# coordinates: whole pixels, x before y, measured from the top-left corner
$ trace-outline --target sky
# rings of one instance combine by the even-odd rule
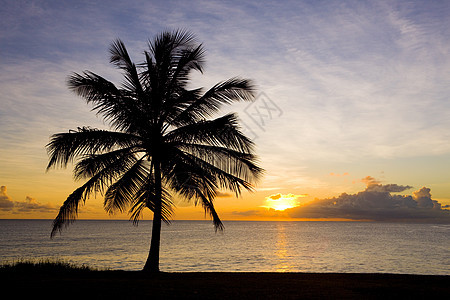
[[[203,74],[193,74],[191,86],[208,88],[220,81],[236,76],[253,79],[259,94],[253,103],[241,103],[223,108],[223,114],[232,111],[239,114],[244,132],[256,142],[261,167],[267,171],[252,193],[245,192],[239,199],[223,191],[215,201],[216,209],[223,220],[360,220],[450,223],[450,1],[120,1],[0,1],[0,2],[0,218],[54,218],[60,206],[69,194],[83,183],[73,181],[71,168],[46,172],[48,158],[45,148],[51,135],[81,126],[108,128],[106,124],[92,112],[82,99],[71,93],[66,86],[66,78],[73,72],[92,71],[118,84],[122,81],[120,72],[109,64],[108,47],[117,37],[124,41],[133,60],[140,63],[148,40],[164,30],[189,29],[206,48],[206,66]],[[87,200],[78,217],[87,219],[128,218],[127,214],[108,216],[102,209],[102,195]],[[203,209],[178,200],[174,219],[205,219]]]

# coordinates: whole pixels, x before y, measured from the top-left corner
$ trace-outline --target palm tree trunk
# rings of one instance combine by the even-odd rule
[[[161,199],[162,195],[161,180],[161,169],[159,163],[155,163],[155,189],[156,199],[155,203],[153,220],[151,241],[149,253],[147,260],[144,266],[143,271],[154,273],[158,273],[159,271],[160,242],[161,232],[162,206]]]

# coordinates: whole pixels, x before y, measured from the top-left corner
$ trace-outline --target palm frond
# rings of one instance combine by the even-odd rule
[[[189,78],[189,74],[194,70],[198,71],[202,73],[203,72],[204,56],[205,52],[201,44],[194,48],[187,48],[181,50],[179,56],[178,61],[174,62],[175,66],[173,73],[171,76],[172,80],[171,81],[170,90],[172,90],[174,86],[185,87],[187,82]]]
[[[98,173],[102,170],[112,165],[116,165],[115,169],[120,170],[127,170],[137,161],[136,154],[133,150],[134,147],[127,147],[104,153],[98,154],[91,154],[83,156],[74,166],[74,176],[75,180],[86,179],[91,177]]]
[[[103,171],[95,175],[83,185],[70,194],[61,207],[57,216],[53,222],[53,226],[51,234],[51,238],[55,235],[57,231],[61,232],[64,226],[68,227],[67,226],[75,221],[77,217],[78,213],[78,209],[80,205],[84,204],[87,198],[92,194],[98,192],[102,192],[104,187],[110,179],[110,175],[105,169]]]
[[[157,122],[163,120],[160,114],[166,111],[167,107],[164,103],[182,93],[187,83],[189,73],[194,70],[202,72],[204,60],[204,51],[202,45],[195,45],[194,40],[195,38],[193,34],[185,30],[178,30],[171,32],[164,32],[159,35],[153,40],[149,42],[149,51],[144,52],[146,59],[144,63],[139,65],[143,70],[139,73],[139,77],[142,83],[144,92],[151,104],[152,119]]]
[[[212,116],[219,111],[220,108],[225,104],[229,104],[240,101],[253,101],[255,96],[255,88],[252,82],[247,79],[241,79],[236,77],[216,84],[201,97],[191,104],[183,111],[179,114],[174,116],[170,123],[177,126],[188,124],[202,120]]]
[[[249,182],[257,182],[265,171],[257,165],[257,156],[251,153],[245,153],[234,150],[228,148],[201,144],[181,143],[176,146],[184,152],[188,153],[197,158],[222,170],[227,173],[232,174]]]
[[[251,183],[240,177],[221,169],[207,161],[199,158],[189,153],[179,150],[170,161],[171,166],[170,171],[165,170],[165,173],[170,182],[172,188],[187,199],[196,198],[196,189],[204,190],[208,190],[210,195],[214,196],[219,189],[224,189],[234,192],[238,196],[241,194],[242,188],[253,192],[254,187]]]
[[[85,200],[84,198],[86,187],[82,186],[71,193],[60,208],[59,212],[56,218],[54,219],[51,234],[51,238],[55,235],[57,231],[61,232],[64,225],[67,227],[71,223],[72,223],[76,220],[78,213],[78,206],[80,205],[80,201]]]
[[[126,147],[131,147],[136,145],[141,141],[138,137],[130,134],[119,132],[95,129],[87,127],[83,127],[76,130],[65,133],[54,134],[46,147],[49,157],[48,170],[53,167],[64,167],[75,158],[83,156],[83,155],[99,153],[112,150],[115,148]]]
[[[240,131],[237,115],[233,114],[226,114],[228,115],[211,120],[206,120],[180,127],[173,130],[164,137],[167,142],[177,142],[194,143],[221,146],[246,153],[253,153],[254,143]]]
[[[130,132],[136,132],[140,124],[146,120],[145,112],[142,107],[142,103],[136,100],[136,93],[132,91],[122,90],[117,89],[115,85],[102,77],[86,70],[83,74],[74,73],[69,77],[67,82],[69,89],[85,99],[87,103],[93,103],[93,109],[98,115],[102,115],[116,130]]]
[[[79,127],[76,131],[72,130],[68,132],[55,134],[51,137],[50,141],[46,146],[48,154],[50,158],[47,167],[47,171],[53,167],[64,167],[75,158],[88,154],[93,154],[112,150],[117,147],[128,147],[136,145],[139,141],[138,137],[126,133],[96,129],[87,127]]]
[[[176,162],[172,167],[170,172],[165,174],[165,178],[168,186],[189,201],[193,200],[195,205],[201,204],[205,210],[210,215],[216,230],[223,230],[223,225],[214,207],[213,202],[214,197],[217,195],[218,188],[217,177],[217,171],[212,168],[206,168],[205,165],[201,165],[197,164],[187,156],[183,157],[178,156],[172,160]],[[237,193],[240,188],[238,185],[237,188],[233,188]],[[225,178],[221,178],[223,184]],[[240,184],[245,185],[245,181]]]
[[[162,219],[166,224],[170,224],[170,222],[173,212],[174,204],[171,196],[169,192],[164,188],[162,188],[161,193],[161,200],[156,195],[155,186],[153,181],[150,176],[146,181],[146,184],[142,185],[139,191],[135,194],[134,201],[133,205],[130,210],[131,217],[130,218],[134,224],[138,224],[139,220],[141,219],[143,210],[147,208],[154,212],[155,211],[156,203],[157,201],[161,201],[161,215]]]
[[[88,71],[84,71],[82,74],[74,73],[68,77],[67,84],[69,89],[85,99],[88,103],[101,101],[105,99],[116,99],[121,98],[121,94],[114,84],[106,79],[92,72]]]
[[[138,72],[135,65],[132,61],[129,55],[124,43],[119,39],[118,39],[112,43],[109,50],[110,54],[110,62],[117,66],[119,68],[125,71],[124,75],[126,80],[124,87],[140,96],[142,93],[142,88],[141,83],[139,79]]]
[[[111,184],[105,194],[104,203],[105,210],[110,214],[112,214],[116,211],[124,212],[129,204],[133,203],[136,196],[139,192],[141,187],[145,184],[145,180],[149,177],[147,163],[143,158],[136,162],[131,166],[127,167],[127,170],[115,183]]]
[[[210,216],[212,220],[216,231],[219,230],[219,231],[223,231],[224,227],[214,207],[213,203],[212,198],[208,198],[200,192],[198,192],[198,195],[201,200],[202,205],[205,210],[205,213],[209,213]]]
[[[173,122],[172,121],[175,117],[179,115],[195,102],[202,96],[202,88],[196,88],[198,89],[187,90],[183,90],[176,94],[171,97],[165,101],[162,113],[161,119],[164,123],[165,132],[167,128],[179,126],[184,124]],[[194,121],[190,122],[184,122],[187,123],[194,123]]]
[[[165,63],[169,62],[169,67],[173,59],[178,60],[180,52],[185,49],[191,48],[194,44],[195,39],[195,35],[187,30],[180,29],[182,30],[167,31],[163,32],[155,37],[152,41],[148,41],[150,51],[155,59],[161,66]]]

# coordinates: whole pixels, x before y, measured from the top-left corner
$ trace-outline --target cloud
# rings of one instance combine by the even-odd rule
[[[309,195],[305,194],[295,194],[289,193],[291,194],[286,194],[276,193],[278,194],[273,194],[265,198],[267,199],[265,200],[274,201],[288,199],[296,199],[306,197]]]
[[[266,201],[283,201],[288,200],[297,201],[298,198],[302,198],[307,197],[309,196],[306,194],[294,195],[296,194],[283,194],[279,193],[277,194],[273,194],[268,197],[266,197]]]
[[[275,194],[268,197],[270,201],[271,200],[277,200],[281,198],[282,197],[281,193],[277,193],[279,194]]]
[[[439,210],[441,209],[441,205],[438,201],[434,200],[431,199],[431,195],[430,191],[432,191],[428,188],[424,187],[419,190],[420,191],[413,192],[413,198],[417,203],[419,208],[431,208]]]
[[[233,211],[232,213],[233,215],[244,216],[258,216],[262,215],[262,212],[258,210],[248,210],[246,211]]]
[[[233,194],[225,192],[218,191],[216,194],[216,197],[224,197],[222,198],[231,197],[233,196]]]
[[[10,212],[14,214],[20,213],[43,212],[56,212],[58,208],[50,204],[43,204],[39,202],[35,199],[29,196],[26,196],[25,201],[16,201],[12,200],[10,196],[7,195],[7,186],[1,186],[0,193],[0,211]]]
[[[366,183],[367,186],[366,191],[379,192],[398,193],[412,188],[412,186],[405,186],[394,184],[390,184],[382,185],[379,181],[374,178],[370,176],[367,176],[362,179],[361,178],[361,182]]]
[[[381,183],[380,182],[376,180],[376,179],[371,176],[367,176],[363,178],[362,177],[361,182],[362,182],[366,184],[368,186],[373,185]]]
[[[412,186],[405,186],[394,184],[389,184],[385,185],[379,184],[374,184],[369,186],[368,186],[366,190],[374,192],[380,192],[397,193],[402,192],[404,191],[412,188]]]
[[[431,198],[431,189],[424,187],[410,195],[396,195],[391,193],[401,192],[411,188],[410,186],[405,186],[394,184],[382,185],[372,177],[362,179],[367,181],[367,188],[363,191],[356,194],[350,194],[344,193],[337,197],[322,199],[318,199],[295,208],[285,210],[292,218],[342,218],[356,220],[387,221],[395,222],[399,221],[412,222],[425,222],[450,223],[450,211],[443,210],[439,202]]]
[[[5,211],[10,211],[14,207],[14,203],[11,199],[7,194],[7,190],[6,186],[1,186],[0,191],[0,210]]]
[[[42,204],[37,201],[33,198],[27,195],[25,201],[21,202],[17,201],[14,203],[14,207],[16,208],[18,212],[22,213],[35,212],[54,212],[56,211],[56,207],[52,205],[48,204]]]

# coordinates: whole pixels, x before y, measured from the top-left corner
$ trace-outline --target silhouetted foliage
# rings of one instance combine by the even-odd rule
[[[211,217],[216,230],[224,227],[212,203],[218,191],[227,190],[239,195],[243,189],[252,190],[251,183],[256,181],[263,171],[256,163],[253,143],[240,131],[237,115],[232,113],[212,119],[224,104],[230,104],[236,101],[252,101],[254,97],[254,86],[250,80],[234,78],[218,83],[204,93],[201,89],[186,89],[192,71],[203,71],[204,50],[202,45],[196,43],[193,35],[186,31],[162,32],[148,43],[149,50],[144,52],[145,61],[137,65],[132,62],[123,42],[117,39],[110,47],[110,62],[122,71],[125,80],[120,87],[90,71],[72,74],[68,79],[68,88],[94,106],[93,110],[111,126],[110,131],[85,127],[53,135],[47,146],[49,157],[48,170],[54,167],[66,167],[68,163],[74,162],[74,177],[78,180],[85,179],[85,183],[68,196],[54,221],[51,236],[76,219],[79,207],[93,194],[100,193],[104,196],[104,208],[109,213],[129,211],[132,221],[137,222],[142,216],[143,209],[148,208],[154,213],[150,254],[143,270],[159,271],[159,252],[161,221],[169,222],[173,211],[173,196],[177,195],[202,206]]]
[[[5,272],[13,271],[16,272],[34,272],[38,273],[47,272],[81,272],[92,271],[97,270],[92,268],[85,265],[76,265],[66,261],[60,260],[45,259],[35,260],[30,259],[28,260],[19,260],[14,262],[8,263],[4,263],[0,265],[0,271]]]

